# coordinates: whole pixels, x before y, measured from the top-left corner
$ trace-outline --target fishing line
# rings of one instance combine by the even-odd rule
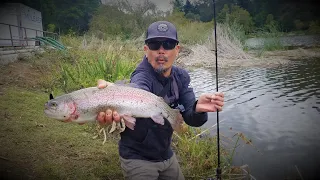
[[[214,18],[214,29],[215,47],[215,53],[216,73],[216,92],[218,92],[218,69],[217,52],[217,40],[216,29],[217,25],[216,20],[216,13],[215,0],[213,0],[213,4]],[[221,179],[221,175],[220,158],[220,143],[219,126],[219,111],[217,110],[217,143],[218,161],[218,165],[216,171],[216,179],[219,180]]]

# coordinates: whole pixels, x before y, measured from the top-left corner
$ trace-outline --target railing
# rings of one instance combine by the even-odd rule
[[[51,37],[56,40],[60,39],[59,38],[59,35],[60,34],[51,32],[38,30],[36,29],[28,28],[20,26],[3,23],[0,23],[0,25],[4,25],[8,26],[10,34],[10,38],[1,38],[0,36],[0,40],[10,40],[11,42],[11,46],[14,46],[14,41],[19,41],[19,46],[21,46],[21,42],[25,41],[27,46],[29,45],[28,41],[38,41],[34,39],[29,39],[34,37],[30,37],[28,38],[27,30],[36,31],[35,36]],[[14,38],[13,37],[12,31],[12,27],[17,27],[19,38]],[[23,34],[21,34],[21,30],[25,33]],[[20,38],[21,36],[22,35],[23,38]]]

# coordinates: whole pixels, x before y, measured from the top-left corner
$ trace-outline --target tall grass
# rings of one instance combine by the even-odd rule
[[[173,141],[173,149],[177,155],[178,159],[180,162],[184,175],[186,179],[206,179],[210,178],[215,177],[216,169],[218,165],[217,155],[217,141],[216,136],[211,135],[209,130],[215,126],[215,125],[210,128],[204,130],[201,128],[196,128],[188,126],[184,123],[182,130],[178,132],[174,132]],[[250,145],[256,149],[252,143],[243,133],[236,132],[233,138],[224,137],[222,141],[220,138],[220,153],[221,159],[220,166],[223,170],[222,175],[223,179],[244,179],[249,176],[243,171],[241,167],[232,166],[234,156],[237,148],[242,144],[246,144]],[[236,138],[236,140],[232,139]]]
[[[137,63],[137,59],[131,60],[128,56],[128,60],[119,54],[123,51],[115,52],[106,52],[105,56],[101,55],[97,55],[96,57],[92,57],[92,54],[88,53],[87,56],[83,56],[74,63],[61,63],[61,79],[63,86],[64,91],[68,92],[68,91],[77,89],[91,86],[95,86],[98,79],[104,79],[107,81],[113,82],[117,80],[124,79],[129,79],[130,75],[133,71]]]
[[[236,44],[238,40],[240,42],[242,46],[245,44],[245,40],[247,39],[247,36],[243,27],[244,26],[242,26],[235,22],[231,22],[227,23],[222,23],[219,25],[225,28],[226,29],[230,29],[227,32],[228,35],[231,40]],[[243,48],[245,48],[244,46]]]
[[[135,41],[125,41],[111,40],[107,41],[99,39],[93,36],[88,37],[79,37],[67,35],[61,37],[61,40],[64,45],[68,47],[68,52],[63,52],[49,51],[41,58],[50,60],[49,65],[51,67],[55,68],[50,70],[52,71],[43,77],[42,76],[44,86],[51,91],[59,89],[66,93],[78,89],[96,85],[98,79],[104,79],[111,82],[124,79],[129,79],[131,74],[136,66],[143,56],[143,51],[140,51]],[[46,68],[42,71],[46,72],[50,68]]]
[[[217,151],[216,136],[202,136],[202,138],[193,138],[200,132],[200,128],[194,128],[187,126],[184,127],[185,130],[181,133],[175,133],[173,140],[173,146],[178,158],[181,162],[182,169],[186,178],[190,178],[190,177],[198,179],[204,178],[208,178],[209,176],[213,176],[218,163],[217,160]]]

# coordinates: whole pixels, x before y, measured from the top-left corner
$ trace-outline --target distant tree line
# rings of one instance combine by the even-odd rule
[[[217,21],[222,22],[237,23],[243,26],[243,29],[248,33],[261,29],[266,30],[270,30],[276,28],[281,31],[287,32],[294,31],[305,31],[307,30],[313,33],[319,32],[320,24],[320,12],[314,0],[302,0],[304,1],[296,0],[216,0]],[[202,0],[194,1],[186,0],[185,4],[182,0],[174,0],[173,3],[175,10],[183,12],[186,18],[197,21],[207,22],[213,20],[213,0]]]
[[[100,0],[5,0],[1,3],[21,3],[39,11],[42,13],[42,17],[43,29],[56,32],[67,33],[71,32],[80,33],[88,30],[90,20],[100,4]]]
[[[119,2],[116,9],[112,6],[101,5],[101,0],[5,0],[2,2],[17,3],[22,3],[35,9],[41,11],[42,15],[44,29],[51,31],[65,33],[74,33],[81,34],[88,31],[92,25],[96,30],[101,27],[124,34],[124,36],[130,36],[132,31],[139,31],[147,25],[157,14],[156,8],[154,4],[147,0],[139,6],[133,8],[128,4],[129,0],[119,0],[114,2]],[[311,33],[320,33],[320,12],[313,0],[216,0],[217,20],[219,22],[235,23],[241,25],[244,31],[248,34],[259,30],[270,31],[275,29],[286,32],[295,31],[307,31]],[[185,18],[192,21],[209,22],[213,20],[213,0],[199,0],[195,1],[187,0],[172,0],[174,11],[183,13]],[[127,19],[119,19],[124,16]],[[105,21],[110,21],[110,25]]]

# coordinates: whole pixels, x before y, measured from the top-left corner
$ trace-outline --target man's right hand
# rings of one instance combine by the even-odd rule
[[[104,125],[108,125],[112,124],[113,121],[118,122],[120,122],[121,117],[120,116],[117,112],[110,109],[107,109],[104,113],[103,111],[99,113],[96,119],[98,120],[99,124]],[[97,87],[100,88],[104,88],[108,86],[112,85],[114,84],[101,79],[100,80],[99,78]]]

